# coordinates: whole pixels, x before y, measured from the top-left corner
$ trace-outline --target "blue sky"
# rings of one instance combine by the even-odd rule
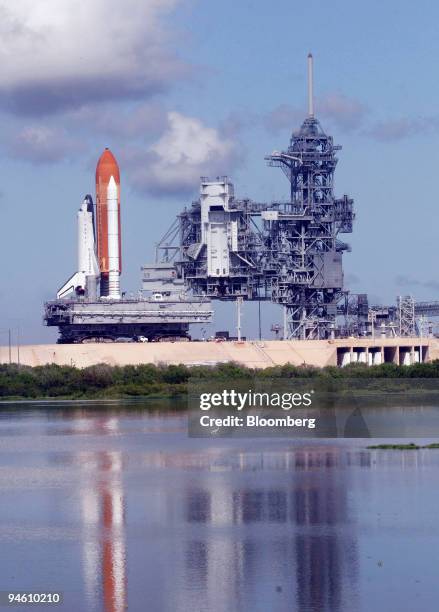
[[[348,193],[354,198],[357,217],[353,235],[346,237],[353,249],[344,257],[347,285],[353,292],[369,292],[372,301],[393,303],[398,293],[412,293],[419,299],[439,299],[436,241],[438,223],[436,185],[439,125],[438,35],[439,5],[423,0],[414,5],[394,1],[359,3],[280,0],[274,4],[260,1],[142,0],[92,0],[88,2],[45,0],[17,0],[13,3],[0,2],[0,73],[1,249],[4,271],[0,292],[0,331],[19,324],[25,342],[50,341],[56,334],[42,326],[42,305],[75,269],[75,214],[85,193],[94,193],[94,166],[105,145],[111,147],[121,166],[124,270],[122,284],[127,291],[140,288],[140,265],[153,258],[154,244],[182,207],[197,197],[199,175],[230,174],[238,196],[248,196],[260,201],[287,196],[288,184],[280,170],[264,167],[264,154],[287,146],[292,129],[297,128],[306,112],[306,54],[312,50],[315,60],[316,116],[342,149],[336,174],[336,194]],[[254,306],[247,305],[243,332],[254,333]],[[214,328],[224,328],[232,307],[220,307]],[[264,307],[264,327],[280,319],[277,310]]]

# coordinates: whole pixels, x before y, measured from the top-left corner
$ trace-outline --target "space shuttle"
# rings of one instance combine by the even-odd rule
[[[96,295],[96,287],[99,277],[100,272],[96,254],[95,241],[95,229],[93,205],[93,201],[91,195],[86,195],[80,208],[77,214],[77,253],[78,259],[77,270],[57,292],[57,299],[84,295],[89,292]]]
[[[95,299],[99,296],[104,299],[120,300],[121,248],[120,198],[120,175],[118,163],[110,150],[106,148],[98,160],[96,171],[96,217],[93,202],[91,195],[86,195],[77,215],[78,241],[77,245],[78,261],[77,272],[57,291],[57,299],[66,299],[84,296],[91,299]]]

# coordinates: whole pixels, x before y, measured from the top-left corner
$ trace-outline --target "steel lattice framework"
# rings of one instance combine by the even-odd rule
[[[399,334],[401,336],[408,336],[408,337],[416,335],[415,306],[415,301],[413,297],[409,295],[407,296],[398,296],[397,304],[398,312]]]
[[[214,299],[233,300],[242,297],[247,300],[270,299],[268,283],[262,269],[262,261],[264,250],[264,238],[257,220],[266,206],[248,199],[238,200],[233,197],[233,186],[226,177],[212,181],[203,176],[201,186],[201,191],[212,186],[219,186],[223,196],[227,192],[227,202],[226,209],[216,210],[215,203],[208,212],[209,218],[208,228],[202,227],[206,225],[201,199],[194,202],[178,216],[179,228],[180,259],[177,263],[181,275],[196,296],[206,296]],[[218,227],[224,227],[227,233],[225,237],[228,263],[227,274],[213,272],[209,263],[209,256],[211,237]],[[228,248],[232,246],[231,227],[234,231],[235,236],[233,248]],[[165,246],[160,246],[160,251],[164,250]]]
[[[343,286],[342,254],[350,247],[339,239],[340,234],[352,232],[353,218],[353,200],[347,196],[337,199],[334,195],[334,174],[337,162],[336,152],[342,147],[334,145],[332,137],[325,133],[313,112],[312,81],[312,57],[308,57],[309,81],[308,114],[299,131],[293,133],[287,150],[273,153],[265,158],[270,166],[280,167],[288,178],[290,185],[290,196],[287,202],[258,203],[248,199],[243,200],[235,199],[233,186],[225,176],[212,181],[206,178],[201,181],[200,198],[178,216],[179,234],[179,252],[172,251],[171,240],[162,240],[158,247],[163,256],[171,255],[180,275],[195,295],[225,300],[241,298],[249,300],[268,299],[284,307],[284,337],[308,339],[331,337],[335,332],[338,305],[346,295]],[[168,233],[172,238],[176,236],[173,226]]]
[[[265,157],[269,165],[282,168],[291,185],[291,201],[279,206],[277,218],[265,221],[269,248],[267,263],[271,268],[273,301],[284,305],[287,310],[288,336],[298,338],[322,338],[330,336],[334,327],[338,303],[345,294],[343,287],[342,253],[350,247],[338,239],[339,233],[352,233],[353,213],[353,200],[346,196],[336,200],[333,189],[334,173],[337,162],[335,152],[342,147],[334,145],[332,137],[326,134],[315,117],[308,115],[298,132],[293,133],[287,150]]]

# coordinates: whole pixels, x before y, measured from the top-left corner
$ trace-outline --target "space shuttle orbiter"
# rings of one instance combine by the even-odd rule
[[[57,299],[65,298],[71,296],[85,295],[87,290],[94,288],[90,293],[96,294],[96,286],[100,272],[96,254],[95,239],[95,228],[92,196],[86,195],[77,215],[78,244],[77,245],[78,263],[77,272],[57,291]]]

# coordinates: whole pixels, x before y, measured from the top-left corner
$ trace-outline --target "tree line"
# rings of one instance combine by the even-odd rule
[[[0,399],[83,398],[106,398],[146,396],[172,396],[186,393],[188,383],[192,381],[214,380],[218,382],[236,380],[256,379],[261,382],[265,379],[315,378],[321,382],[341,381],[351,378],[378,379],[411,379],[439,378],[439,359],[433,362],[406,366],[400,366],[393,364],[385,364],[369,367],[363,364],[352,364],[343,368],[331,366],[323,368],[287,365],[271,367],[261,370],[245,367],[235,363],[219,364],[215,366],[157,365],[149,364],[118,366],[99,364],[80,369],[75,367],[52,364],[34,367],[11,365],[0,365]]]

